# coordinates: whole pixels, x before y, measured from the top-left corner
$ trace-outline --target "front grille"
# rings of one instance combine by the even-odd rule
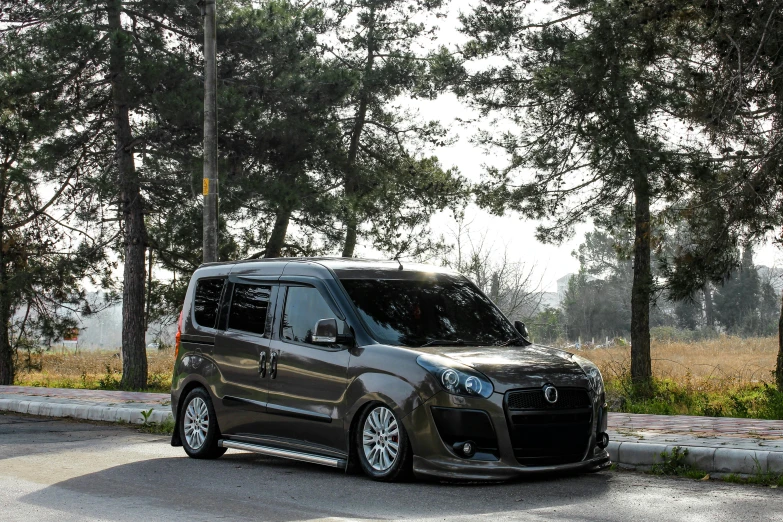
[[[582,461],[591,435],[593,410],[587,390],[576,388],[560,388],[558,401],[552,405],[545,400],[541,389],[511,391],[506,394],[506,412],[514,454],[519,463],[526,466],[549,466]]]
[[[577,409],[590,407],[590,400],[589,395],[586,389],[576,388],[558,388],[558,400],[553,404],[548,402],[544,396],[543,389],[542,389],[522,390],[509,392],[507,398],[507,405],[510,410],[541,410],[564,409]]]

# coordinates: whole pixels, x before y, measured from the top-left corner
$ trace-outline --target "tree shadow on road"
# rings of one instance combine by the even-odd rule
[[[512,515],[532,509],[584,502],[595,503],[608,491],[609,476],[603,474],[551,477],[495,484],[414,482],[391,484],[374,482],[364,477],[310,464],[243,453],[229,453],[216,461],[199,461],[183,457],[157,458],[117,466],[65,480],[24,496],[21,501],[38,506],[69,512],[79,516],[131,520],[171,517],[179,519],[197,519],[234,518],[291,521],[327,517],[372,518],[430,518],[451,519],[465,516],[501,513]]]

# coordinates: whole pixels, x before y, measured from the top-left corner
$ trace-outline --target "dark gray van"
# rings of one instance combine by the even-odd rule
[[[341,468],[360,468],[373,479],[394,480],[409,475],[455,479],[504,479],[523,474],[568,470],[596,471],[609,466],[603,382],[597,367],[579,356],[530,343],[523,323],[511,324],[495,305],[467,279],[452,271],[431,266],[339,258],[312,258],[203,264],[190,280],[177,334],[177,352],[172,385],[172,407],[177,426],[171,444],[181,446],[193,458],[218,458],[228,447]]]

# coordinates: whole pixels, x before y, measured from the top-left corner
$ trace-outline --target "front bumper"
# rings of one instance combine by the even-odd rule
[[[409,434],[414,455],[413,464],[414,473],[419,477],[459,480],[505,480],[525,475],[566,472],[593,471],[604,469],[612,463],[606,450],[598,447],[596,443],[602,398],[590,394],[592,407],[589,436],[585,440],[585,452],[580,460],[560,464],[528,466],[519,463],[514,451],[508,417],[504,405],[504,394],[494,393],[489,399],[454,396],[445,392],[439,392],[404,418],[403,422]],[[491,420],[497,440],[497,448],[492,458],[464,458],[458,455],[454,448],[444,441],[436,426],[432,408],[450,408],[485,411]]]

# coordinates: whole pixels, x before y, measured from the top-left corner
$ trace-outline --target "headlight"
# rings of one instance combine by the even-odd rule
[[[432,355],[420,355],[416,362],[434,376],[442,387],[448,392],[455,395],[482,397],[487,398],[491,396],[494,390],[492,384],[489,379],[479,372],[467,366],[444,357]]]
[[[573,360],[578,364],[587,376],[595,393],[600,396],[604,391],[604,386],[601,374],[597,366],[590,361],[577,355],[573,355]]]

